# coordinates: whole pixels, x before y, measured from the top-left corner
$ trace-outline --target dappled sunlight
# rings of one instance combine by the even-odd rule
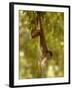
[[[49,67],[48,65],[47,76],[48,77],[55,77],[55,73],[54,66],[50,65]]]
[[[48,50],[50,50],[52,53],[53,54],[51,58],[47,58],[47,56],[44,56],[42,50],[40,39],[40,37],[39,36],[34,38],[32,38],[31,33],[31,31],[36,30],[36,26],[37,28],[35,21],[36,23],[37,12],[30,11],[26,11],[20,10],[19,13],[19,77],[20,79],[24,79],[41,78],[49,78],[60,77],[64,77],[64,13],[60,12],[43,12],[41,13],[42,19],[43,17],[42,24],[43,30],[45,35],[46,43]],[[43,40],[42,42],[44,42]]]
[[[24,57],[24,52],[22,51],[20,51],[20,57]]]

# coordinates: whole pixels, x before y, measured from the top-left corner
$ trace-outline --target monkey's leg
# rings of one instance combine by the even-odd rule
[[[45,78],[46,76],[46,68],[47,62],[46,64],[47,58],[43,58],[39,61],[38,62],[39,72],[40,78]]]

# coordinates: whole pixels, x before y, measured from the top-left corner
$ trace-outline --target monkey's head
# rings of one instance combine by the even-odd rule
[[[46,52],[46,57],[49,59],[51,59],[53,55],[52,51],[48,50]]]

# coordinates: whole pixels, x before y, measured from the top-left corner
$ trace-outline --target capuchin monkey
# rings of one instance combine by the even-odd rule
[[[42,73],[42,75],[45,71],[45,66],[47,65],[48,61],[49,60],[50,60],[53,55],[51,51],[47,48],[45,37],[42,25],[42,19],[40,15],[39,17],[39,12],[37,12],[38,14],[36,20],[36,26],[35,30],[32,30],[31,33],[32,38],[34,38],[39,37],[40,39],[40,46],[42,54],[41,60],[39,62],[40,69],[40,73]],[[42,76],[43,78],[43,75]]]

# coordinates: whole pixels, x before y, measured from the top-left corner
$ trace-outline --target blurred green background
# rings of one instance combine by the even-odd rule
[[[36,12],[37,11],[27,11],[19,10],[19,79],[25,79],[40,78],[39,75],[38,70],[39,68],[37,64],[38,61],[41,57],[40,42],[38,37],[34,39],[31,38],[31,31],[35,29]],[[47,67],[46,74],[45,78],[56,77],[63,77],[64,75],[64,13],[60,12],[42,12],[43,22],[43,28],[45,36],[47,47],[53,52],[53,56],[49,62]]]

